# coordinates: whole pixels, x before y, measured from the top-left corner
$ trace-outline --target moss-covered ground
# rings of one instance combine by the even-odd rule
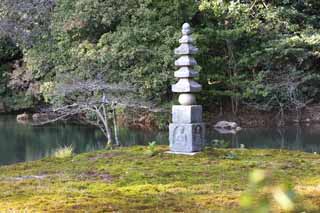
[[[291,182],[299,198],[298,203],[308,212],[320,212],[320,156],[306,153],[276,150],[245,150],[209,149],[202,153],[195,156],[186,156],[165,154],[167,147],[161,146],[156,148],[158,153],[152,157],[145,147],[122,148],[110,151],[106,150],[90,153],[77,155],[62,159],[50,158],[39,161],[0,167],[0,212],[155,212],[239,212],[239,198],[248,185],[248,174],[255,168],[263,169],[272,172],[276,183]]]

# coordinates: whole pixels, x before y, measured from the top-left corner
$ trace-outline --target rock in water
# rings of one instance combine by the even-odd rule
[[[239,131],[239,127],[241,129],[238,124],[234,122],[224,121],[220,121],[214,125],[214,128],[221,129],[233,130],[237,130],[238,129]]]
[[[29,115],[26,113],[22,113],[24,114],[17,115],[17,121],[20,122],[25,122],[29,120]]]

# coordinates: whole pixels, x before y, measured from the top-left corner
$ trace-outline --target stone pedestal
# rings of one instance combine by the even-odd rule
[[[169,127],[170,137],[169,135],[170,144],[170,148],[171,152],[182,152],[184,153],[197,152],[201,151],[204,145],[205,141],[205,126],[202,122],[202,106],[200,105],[182,106],[184,105],[175,105],[172,109],[172,119],[173,123]]]

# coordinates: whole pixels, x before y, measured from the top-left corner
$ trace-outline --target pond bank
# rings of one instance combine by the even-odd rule
[[[123,148],[111,151],[105,150],[78,155],[64,159],[50,158],[39,161],[0,167],[0,211],[17,211],[26,210],[32,212],[72,212],[87,211],[92,212],[113,211],[128,212],[147,211],[160,212],[164,210],[168,212],[195,212],[208,211],[239,212],[239,198],[243,191],[247,189],[249,172],[257,168],[267,170],[274,175],[276,183],[291,182],[298,194],[297,207],[302,207],[307,212],[320,212],[320,166],[320,156],[300,152],[272,150],[220,149],[208,149],[204,152],[193,157],[164,154],[168,146],[157,146],[155,155],[150,155],[150,150],[146,147],[135,146],[130,148]]]
[[[214,126],[218,122],[223,120],[236,122],[243,128],[267,128],[282,127],[296,125],[307,125],[320,124],[320,105],[310,105],[302,110],[298,117],[296,112],[284,112],[282,120],[278,111],[270,112],[258,110],[246,107],[241,107],[236,115],[235,115],[227,108],[221,112],[216,108],[206,109],[204,113],[204,119],[208,126]],[[171,120],[171,109],[163,109],[159,112],[151,112],[146,109],[136,109],[129,108],[118,110],[120,124],[130,127],[151,130],[166,130]]]
[[[230,121],[235,122],[243,128],[266,128],[283,127],[295,125],[310,126],[308,125],[320,124],[320,105],[311,105],[302,110],[298,117],[296,112],[284,112],[282,119],[278,112],[268,112],[245,107],[240,108],[238,113],[235,116],[228,108],[221,112],[216,109],[207,109],[204,113],[203,117],[208,127],[213,127],[218,121]],[[146,108],[140,108],[126,107],[128,108],[119,107],[117,110],[117,116],[120,127],[123,127],[151,131],[167,130],[168,126],[171,121],[171,108],[159,108],[155,111],[151,111]],[[30,110],[20,111],[19,113],[27,112],[32,121],[32,117],[43,118],[49,117],[54,115],[47,115],[44,113],[36,113],[36,110],[28,109]],[[81,123],[81,122],[75,120],[78,118],[75,118],[74,122]],[[6,113],[0,111],[0,115]],[[0,110],[1,108],[1,102],[0,104]],[[10,113],[14,115],[14,112]]]

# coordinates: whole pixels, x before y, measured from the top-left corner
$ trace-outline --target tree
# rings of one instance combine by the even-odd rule
[[[200,9],[206,26],[198,28],[200,32],[200,49],[204,47],[198,61],[203,67],[201,76],[204,86],[204,94],[220,97],[221,101],[229,104],[228,98],[230,97],[234,113],[238,105],[243,104],[263,110],[277,110],[281,111],[290,110],[300,111],[307,104],[318,99],[319,93],[318,86],[320,77],[318,73],[320,58],[318,53],[320,46],[320,27],[316,20],[315,14],[319,14],[319,2],[310,0],[302,1],[230,1],[206,0],[201,2]],[[207,103],[214,100],[205,95],[204,99],[208,99]]]
[[[16,0],[2,0],[0,3],[0,36],[5,36],[9,37],[14,41],[18,43],[25,48],[27,47],[31,47],[40,40],[42,36],[46,36],[50,29],[49,29],[52,12],[54,8],[56,0],[22,0],[24,1]]]
[[[51,107],[42,109],[46,116],[39,116],[39,120],[34,125],[43,125],[61,120],[67,120],[76,116],[80,120],[93,125],[99,127],[102,132],[108,141],[109,146],[113,144],[112,127],[113,126],[116,145],[120,145],[118,135],[118,131],[116,115],[116,106],[129,106],[135,104],[135,101],[138,101],[134,96],[135,88],[127,84],[117,85],[119,84],[108,84],[102,80],[92,80],[82,81],[78,79],[69,80],[56,84],[49,82],[43,84],[41,91],[44,97],[45,102],[50,103]],[[139,105],[141,106],[141,102],[139,100]],[[109,124],[111,120],[112,125]]]

